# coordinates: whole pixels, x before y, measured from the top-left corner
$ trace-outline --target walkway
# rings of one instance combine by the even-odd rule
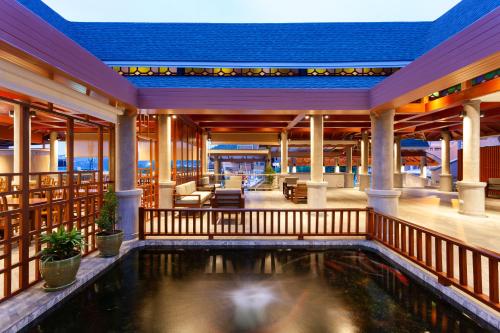
[[[500,233],[500,199],[487,199],[487,217],[474,217],[458,214],[458,193],[443,193],[433,189],[411,188],[405,188],[400,199],[399,217],[403,219],[480,247],[500,252],[500,243],[497,238]],[[295,204],[285,199],[280,191],[264,191],[260,192],[246,192],[246,208],[306,208],[307,204]],[[327,193],[328,208],[364,208],[367,204],[367,198],[366,194],[355,189],[329,189]]]

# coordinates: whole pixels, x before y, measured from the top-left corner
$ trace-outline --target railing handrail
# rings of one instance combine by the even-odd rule
[[[452,243],[457,246],[463,247],[468,250],[476,252],[480,252],[485,256],[494,258],[500,261],[500,253],[487,249],[478,246],[467,244],[463,241],[458,239],[421,226],[415,224],[390,215],[377,212],[373,212],[377,215],[389,218],[401,224],[411,227],[416,230],[424,232],[433,236]]]
[[[328,208],[324,209],[316,208],[259,208],[235,208],[231,207],[225,208],[188,208],[184,207],[174,208],[153,208],[139,207],[146,211],[162,211],[175,212],[179,211],[200,212],[226,211],[241,212],[274,212],[278,211],[291,212],[300,212],[298,211],[307,212],[312,212],[345,211],[367,211],[370,209],[364,208]]]

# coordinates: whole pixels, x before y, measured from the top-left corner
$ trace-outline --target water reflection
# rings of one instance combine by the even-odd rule
[[[482,328],[375,255],[353,250],[339,250],[323,252],[311,252],[295,250],[245,251],[188,250],[183,251],[143,250],[131,254],[118,265],[44,320],[29,329],[33,332],[291,332],[481,332]]]

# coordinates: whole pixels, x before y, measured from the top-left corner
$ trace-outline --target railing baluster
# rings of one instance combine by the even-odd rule
[[[425,257],[426,257],[425,261],[427,266],[432,267],[432,239],[430,234],[426,232],[425,237]]]
[[[463,246],[459,246],[459,281],[461,285],[466,286],[467,284],[467,254],[466,250]]]
[[[436,236],[435,241],[435,268],[437,273],[441,273],[442,271],[442,242],[440,238]]]
[[[481,256],[478,252],[473,252],[473,284],[474,292],[478,294],[482,294],[482,269]]]
[[[422,261],[423,252],[422,241],[422,232],[421,230],[417,230],[417,259],[418,261]]]
[[[454,246],[452,242],[446,241],[446,263],[447,277],[451,279],[455,278],[454,277]]]
[[[497,259],[490,257],[489,260],[489,298],[490,302],[494,304],[498,304],[499,302],[499,262]]]

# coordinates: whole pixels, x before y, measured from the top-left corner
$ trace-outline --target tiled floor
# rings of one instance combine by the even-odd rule
[[[477,246],[500,252],[500,199],[494,199],[488,198],[486,202],[487,210],[487,217],[476,217],[466,216],[458,213],[458,193],[444,193],[433,189],[413,188],[404,188],[402,192],[399,209],[399,217],[406,220]],[[297,208],[301,207],[306,208],[307,204],[295,204],[284,199],[283,195],[278,191],[264,191],[260,192],[246,192],[246,208]],[[327,207],[336,208],[364,208],[367,204],[367,198],[366,194],[355,189],[328,189]]]

